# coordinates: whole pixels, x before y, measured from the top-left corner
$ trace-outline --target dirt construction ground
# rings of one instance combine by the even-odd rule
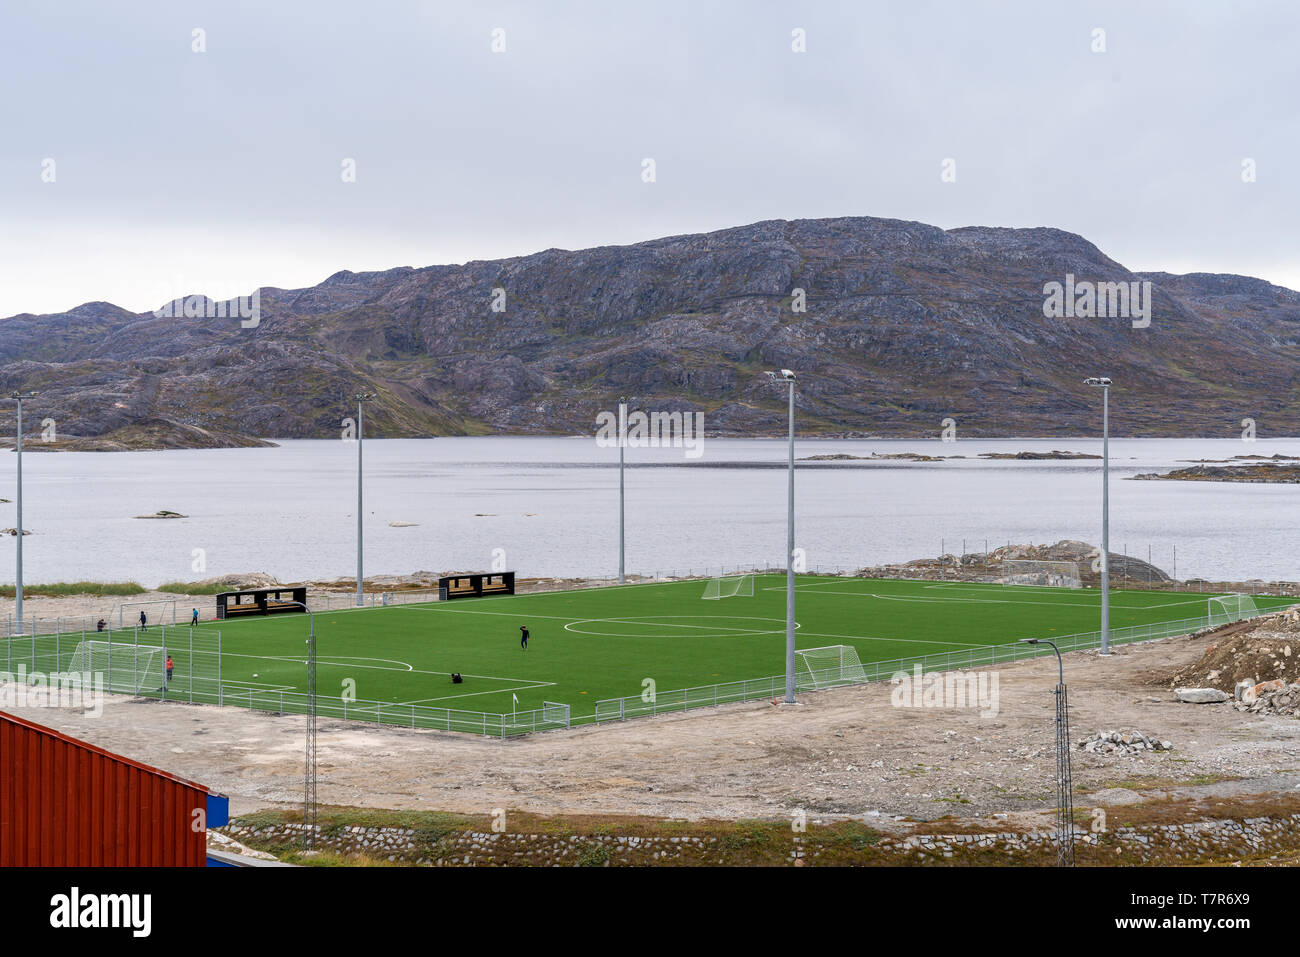
[[[1051,809],[1054,799],[1053,723],[1056,659],[1042,658],[999,668],[999,712],[983,716],[978,709],[895,707],[888,683],[804,694],[796,706],[759,702],[542,734],[506,741],[322,720],[319,735],[319,799],[322,804],[487,814],[504,807],[541,814],[631,814],[693,820],[784,817],[797,806],[827,818],[867,816],[885,826],[897,815],[923,821],[949,815],[980,818],[996,815],[1028,823]],[[1083,652],[1065,656],[1073,741],[1098,731],[1134,728],[1172,743],[1173,751],[1124,756],[1072,752],[1077,806],[1125,803],[1145,798],[1247,795],[1300,789],[1300,719],[1243,714],[1228,704],[1181,704],[1168,687],[1167,674],[1196,661],[1213,638],[1202,636],[1167,639],[1120,648],[1111,658]],[[227,793],[233,814],[299,804],[303,787],[304,718],[112,697],[99,717],[72,710],[26,709],[23,716]]]

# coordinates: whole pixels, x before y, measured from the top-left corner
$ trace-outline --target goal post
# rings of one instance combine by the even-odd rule
[[[177,600],[173,599],[150,600],[124,602],[119,605],[119,616],[118,627],[125,627],[125,615],[130,608],[134,625],[138,621],[139,611],[145,611],[150,620],[149,624],[177,624],[176,611]]]
[[[998,583],[1006,585],[1021,585],[1081,588],[1082,584],[1078,563],[1073,561],[1023,560],[1004,560],[1002,568],[1002,573]]]
[[[1250,595],[1235,594],[1208,598],[1207,618],[1210,627],[1216,627],[1260,615],[1258,607]]]
[[[822,647],[796,650],[797,670],[797,679],[801,688],[814,690],[841,685],[867,682],[867,675],[860,661],[856,648],[842,644]]]
[[[78,643],[65,672],[100,674],[104,676],[104,690],[111,692],[134,694],[147,694],[162,689],[165,682],[164,669],[165,649],[160,646],[121,643],[102,640],[85,640]]]
[[[707,600],[735,597],[752,597],[754,593],[754,583],[752,575],[739,575],[741,576],[722,577],[710,579],[707,583],[701,598]]]

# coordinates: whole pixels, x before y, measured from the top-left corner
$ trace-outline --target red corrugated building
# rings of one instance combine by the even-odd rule
[[[0,712],[0,866],[204,866],[206,862],[206,827],[225,824],[225,799],[217,794],[213,810],[224,819],[209,821],[209,789],[5,712]]]

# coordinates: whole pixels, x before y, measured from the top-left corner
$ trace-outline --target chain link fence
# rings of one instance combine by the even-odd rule
[[[308,714],[312,697],[292,687],[244,680],[227,681],[223,675],[222,636],[218,629],[160,625],[148,628],[60,631],[33,636],[15,636],[0,640],[0,680],[51,687],[74,680],[69,669],[75,660],[89,663],[102,691],[186,703],[205,703],[277,714]],[[462,732],[504,738],[570,726],[570,705],[546,701],[541,708],[501,714],[400,703],[317,695],[314,700],[317,716],[403,727]],[[165,675],[165,661],[173,661],[172,675]],[[77,671],[77,685],[89,688],[97,685],[83,683]]]

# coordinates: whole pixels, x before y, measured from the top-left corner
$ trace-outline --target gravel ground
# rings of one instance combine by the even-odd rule
[[[503,741],[328,720],[319,725],[319,800],[324,804],[401,809],[433,809],[482,814],[501,807],[543,814],[634,814],[686,819],[778,817],[799,806],[827,817],[868,815],[871,819],[1006,816],[1013,822],[1037,820],[1054,802],[1053,717],[1056,662],[1045,658],[998,669],[999,713],[987,716],[974,709],[894,707],[887,683],[811,693],[794,706],[758,702]],[[1119,757],[1072,752],[1078,806],[1125,803],[1134,792],[1151,797],[1275,792],[1300,788],[1300,721],[1239,713],[1229,705],[1181,705],[1166,686],[1170,670],[1193,663],[1212,640],[1207,636],[1167,639],[1126,647],[1107,659],[1085,652],[1065,656],[1074,741],[1097,731],[1134,728],[1174,743],[1172,752]],[[26,717],[229,794],[233,813],[297,804],[302,792],[304,719],[223,708],[140,701],[114,696],[99,717],[68,710],[30,709]]]

